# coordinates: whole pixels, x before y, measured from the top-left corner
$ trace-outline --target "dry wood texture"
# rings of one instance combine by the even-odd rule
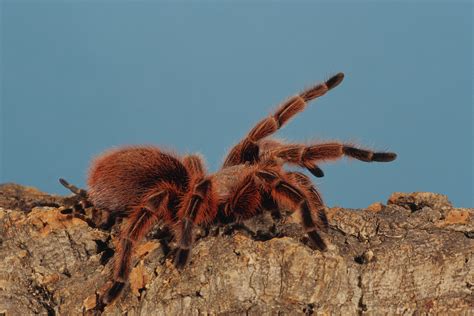
[[[430,193],[394,193],[385,204],[375,203],[364,210],[333,208],[328,210],[330,231],[324,236],[330,247],[324,254],[310,248],[300,227],[290,217],[274,226],[266,216],[245,223],[255,233],[252,237],[240,230],[223,230],[203,236],[196,242],[190,264],[180,273],[172,265],[157,237],[159,230],[153,231],[137,250],[138,259],[134,264],[130,283],[119,300],[104,310],[105,315],[197,315],[228,315],[369,314],[448,314],[474,315],[474,257],[474,209],[453,208],[446,196]],[[0,315],[27,315],[31,314],[66,315],[89,314],[95,304],[96,292],[106,290],[117,229],[110,232],[92,228],[84,221],[61,214],[61,209],[70,202],[70,198],[47,195],[34,189],[11,184],[0,185]]]

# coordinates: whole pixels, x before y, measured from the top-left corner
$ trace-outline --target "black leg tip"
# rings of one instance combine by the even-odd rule
[[[68,188],[69,184],[65,179],[61,178],[59,178],[59,179],[60,185],[61,183],[64,187]]]
[[[316,177],[321,178],[319,177],[324,177],[324,172],[317,166],[312,166],[314,167],[307,168],[310,172],[310,173]]]
[[[178,249],[174,262],[176,268],[180,270],[182,270],[188,262],[190,250],[188,249]]]
[[[343,80],[344,79],[344,75],[341,71],[340,73],[336,74],[326,81],[326,86],[327,86],[329,90],[334,88],[340,84]]]
[[[321,251],[323,251],[327,250],[327,248],[326,244],[320,236],[316,231],[317,230],[312,230],[307,233],[310,239],[317,248]]]
[[[397,158],[397,154],[389,152],[385,153],[374,153],[372,157],[372,161],[381,162],[389,162],[394,160]]]
[[[109,288],[107,292],[104,296],[100,301],[101,304],[107,305],[109,304],[119,296],[123,289],[125,285],[125,283],[119,282],[114,282],[111,288]]]

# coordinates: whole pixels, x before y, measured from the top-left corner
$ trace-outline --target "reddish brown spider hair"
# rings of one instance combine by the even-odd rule
[[[375,152],[342,142],[317,143],[309,145],[286,143],[268,138],[298,113],[304,110],[308,102],[321,96],[341,83],[344,76],[340,73],[322,83],[318,84],[287,100],[270,116],[257,123],[247,136],[231,149],[220,170],[212,174],[207,174],[201,156],[189,155],[182,157],[153,146],[124,147],[106,152],[92,162],[88,180],[88,192],[81,191],[61,179],[62,184],[81,195],[96,208],[105,210],[112,215],[125,217],[126,221],[121,228],[113,268],[113,283],[100,301],[106,305],[118,297],[128,279],[132,264],[132,253],[138,242],[159,222],[168,226],[174,234],[178,247],[174,261],[177,268],[183,268],[188,260],[193,241],[193,230],[196,225],[213,223],[219,221],[228,223],[247,219],[263,212],[278,213],[283,206],[300,213],[301,223],[309,238],[318,249],[324,250],[328,247],[319,232],[327,230],[328,225],[323,200],[308,176],[300,172],[288,172],[283,168],[287,164],[302,167],[318,177],[324,176],[318,164],[346,156],[363,161],[389,162],[396,158],[396,154],[389,152]]]

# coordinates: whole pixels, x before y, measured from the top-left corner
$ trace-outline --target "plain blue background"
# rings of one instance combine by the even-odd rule
[[[219,167],[227,150],[241,138],[259,120],[270,113],[281,101],[308,86],[340,71],[347,75],[343,84],[311,105],[276,135],[288,140],[301,141],[336,139],[354,141],[372,148],[397,152],[400,156],[394,163],[382,164],[346,160],[322,166],[327,176],[315,180],[329,206],[364,207],[375,201],[386,201],[391,192],[431,191],[446,194],[456,206],[473,207],[472,2],[336,2],[224,2],[178,3],[142,1],[117,2],[107,1],[1,1],[1,182],[16,182],[37,187],[44,191],[67,194],[56,179],[62,177],[84,187],[89,161],[106,148],[127,144],[159,144],[182,153],[198,151],[205,155],[211,172]]]

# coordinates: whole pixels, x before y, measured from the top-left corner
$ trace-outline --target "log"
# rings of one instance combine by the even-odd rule
[[[190,263],[182,272],[177,271],[172,264],[172,254],[159,238],[160,228],[155,229],[138,247],[130,280],[121,297],[103,310],[104,315],[258,315],[307,315],[346,314],[351,315],[410,314],[439,314],[462,315],[474,314],[474,257],[474,209],[453,207],[446,196],[432,193],[394,193],[385,204],[375,203],[365,209],[331,208],[327,209],[330,228],[324,237],[329,246],[325,253],[312,248],[293,215],[275,223],[266,215],[244,222],[251,232],[239,229],[212,229],[210,233],[200,235],[194,246]],[[110,231],[94,228],[84,221],[61,212],[71,203],[72,197],[52,196],[34,189],[14,184],[0,185],[0,309],[0,315],[28,315],[32,314],[63,315],[94,314],[97,296],[110,285],[109,277],[119,223]]]

